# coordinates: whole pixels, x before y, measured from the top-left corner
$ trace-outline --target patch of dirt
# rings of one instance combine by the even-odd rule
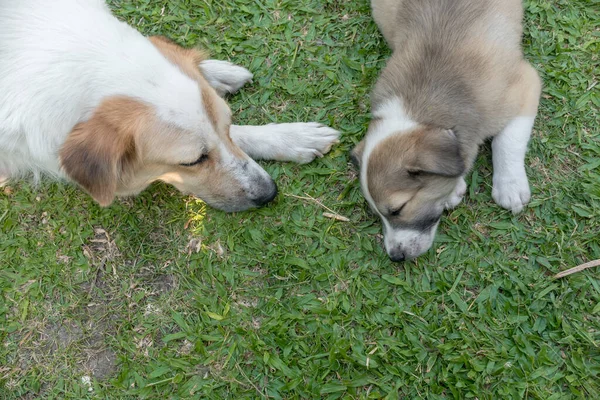
[[[168,275],[161,275],[156,278],[150,284],[153,290],[153,293],[159,294],[166,293],[170,292],[177,288],[177,281],[175,275],[166,274]]]
[[[70,346],[69,352],[75,359],[77,364],[82,365],[86,373],[101,381],[116,371],[116,354],[111,349],[106,347],[105,340],[106,335],[114,329],[110,322],[102,321],[82,324],[72,320],[66,320],[61,324],[51,324],[41,330],[39,347],[41,351],[33,349],[30,355],[31,361],[40,361],[45,358],[47,365],[51,365],[61,357],[61,353]]]
[[[90,377],[99,381],[106,380],[118,372],[118,353],[108,345],[107,338],[116,335],[125,313],[131,310],[133,294],[142,291],[144,296],[135,303],[135,307],[145,307],[146,314],[161,314],[160,303],[151,304],[152,299],[177,289],[178,281],[176,276],[168,273],[169,262],[162,266],[150,265],[137,269],[133,276],[124,276],[119,266],[125,266],[128,274],[132,273],[134,261],[125,260],[115,242],[107,231],[100,227],[94,227],[94,234],[82,247],[82,252],[89,261],[91,272],[79,286],[82,302],[69,308],[68,316],[59,312],[46,314],[44,318],[14,340],[18,345],[17,357],[14,361],[19,375],[29,374],[32,369],[40,369],[50,375],[60,370],[65,370],[82,377]],[[139,343],[145,354],[155,344],[149,335]],[[73,261],[57,250],[56,257],[60,262],[68,263]],[[129,288],[123,291],[123,279],[130,280]],[[191,351],[187,347],[182,351]]]
[[[53,354],[57,351],[63,349],[80,340],[83,338],[83,330],[78,324],[70,320],[66,320],[59,324],[57,323],[46,326],[40,333],[41,348],[45,353]]]
[[[89,374],[98,380],[103,380],[111,376],[116,371],[117,367],[116,363],[117,359],[116,354],[110,349],[105,348],[101,350],[86,350],[85,352],[88,357],[84,364],[84,369],[89,372]]]

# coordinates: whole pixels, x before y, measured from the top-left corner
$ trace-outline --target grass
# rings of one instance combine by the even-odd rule
[[[433,249],[415,261],[393,265],[382,250],[379,222],[367,210],[347,154],[363,135],[369,118],[369,92],[389,53],[370,17],[368,2],[331,0],[201,1],[109,0],[114,13],[146,34],[163,34],[186,46],[204,46],[216,57],[247,66],[255,75],[254,83],[229,100],[237,122],[253,124],[316,120],[343,131],[342,143],[324,158],[305,166],[283,163],[262,163],[281,187],[276,202],[263,209],[237,214],[221,213],[164,185],[155,184],[136,198],[120,200],[104,210],[74,186],[47,182],[38,187],[19,181],[0,191],[0,399],[156,398],[393,399],[397,398],[560,399],[596,398],[600,397],[600,281],[594,268],[557,281],[551,277],[558,271],[600,257],[600,101],[598,79],[600,46],[598,2],[582,0],[526,1],[524,50],[543,78],[545,89],[527,161],[534,200],[521,216],[514,216],[495,205],[491,198],[490,148],[484,148],[468,180],[469,190],[465,203],[444,217]],[[327,219],[316,202],[299,198],[309,195],[350,219],[350,223]]]

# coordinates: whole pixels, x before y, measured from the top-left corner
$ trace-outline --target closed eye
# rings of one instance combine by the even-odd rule
[[[189,167],[198,165],[208,160],[208,154],[202,154],[196,161],[189,163],[181,163],[180,165],[185,167]]]
[[[400,207],[396,209],[390,211],[390,216],[399,216],[405,206],[406,206],[407,202]]]

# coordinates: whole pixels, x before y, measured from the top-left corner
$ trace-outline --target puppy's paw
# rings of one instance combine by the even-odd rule
[[[285,147],[280,154],[282,156],[281,160],[290,161],[294,161],[301,164],[308,163],[317,157],[321,157],[328,152],[334,144],[339,142],[340,132],[319,123],[312,122],[310,123],[297,123],[277,124],[282,136],[281,142]]]
[[[529,184],[525,173],[514,176],[498,177],[494,176],[493,183],[492,197],[498,205],[506,209],[510,210],[515,214],[520,213],[524,207],[529,202],[531,195]]]
[[[231,63],[227,61],[217,60],[204,60],[199,66],[205,78],[212,87],[216,90],[218,94],[222,96],[228,93],[234,93],[253,78],[253,74],[245,68]]]
[[[444,205],[444,209],[452,209],[459,205],[463,198],[465,194],[467,189],[467,185],[463,177],[461,177],[458,182],[452,194],[449,196]]]

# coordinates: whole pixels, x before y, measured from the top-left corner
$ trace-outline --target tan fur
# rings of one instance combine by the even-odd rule
[[[112,202],[122,177],[132,170],[134,164],[139,162],[136,145],[136,138],[140,132],[147,129],[151,111],[144,105],[134,100],[126,98],[114,98],[106,101],[98,108],[91,119],[83,123],[76,125],[61,149],[60,156],[62,166],[67,174],[78,183],[102,206],[107,206]]]
[[[541,85],[537,74],[523,58],[520,46],[522,7],[520,0],[458,0],[450,2],[437,0],[423,2],[419,0],[374,0],[372,4],[376,20],[394,51],[373,92],[373,108],[391,95],[401,92],[411,119],[423,124],[456,129],[467,166],[471,165],[477,153],[477,147],[486,139],[498,133],[510,119],[522,113],[525,107],[532,114],[532,109],[536,110]],[[527,104],[523,104],[523,99],[529,99]],[[429,6],[429,12],[421,11]],[[424,20],[428,16],[433,22]]]
[[[464,166],[458,150],[458,146],[452,133],[441,134],[437,129],[420,127],[404,135],[395,135],[390,137],[374,149],[366,167],[369,172],[367,176],[369,190],[373,199],[381,213],[386,215],[404,205],[401,216],[393,221],[409,225],[418,225],[421,221],[438,216],[433,204],[453,190],[452,177],[460,176],[464,171]],[[393,164],[388,161],[394,159]]]
[[[449,2],[434,0],[425,3],[420,0],[372,0],[374,16],[387,41],[395,51],[377,83],[373,93],[373,108],[397,93],[401,93],[411,118],[420,124],[448,128],[453,128],[456,132],[466,168],[470,168],[477,154],[479,145],[486,139],[498,133],[510,119],[520,115],[536,115],[541,86],[537,72],[523,59],[520,43],[521,33],[522,5],[520,0],[460,0]],[[422,20],[424,7],[431,7],[430,15],[437,19],[433,28]],[[425,43],[435,43],[437,47],[431,48]],[[434,40],[430,39],[433,32],[437,32]],[[395,158],[390,154],[390,162]]]
[[[366,142],[373,137],[365,165],[361,165],[361,174],[370,204],[384,220],[387,230],[411,230],[428,232],[432,221],[441,215],[445,202],[459,185],[461,176],[470,169],[484,140],[497,135],[515,118],[523,116],[532,117],[536,115],[542,85],[537,73],[523,57],[521,46],[523,8],[520,0],[371,0],[373,16],[393,52],[372,93],[372,107],[376,116],[371,123],[367,136],[353,151],[353,158],[362,160]],[[403,259],[425,250],[426,246],[412,246],[408,234],[398,234],[396,243],[390,238],[388,249]],[[395,117],[401,119],[400,126],[411,126],[410,130],[389,131]],[[386,108],[398,103],[400,118]],[[387,122],[387,126],[377,119],[377,110],[388,110],[381,113]]]

